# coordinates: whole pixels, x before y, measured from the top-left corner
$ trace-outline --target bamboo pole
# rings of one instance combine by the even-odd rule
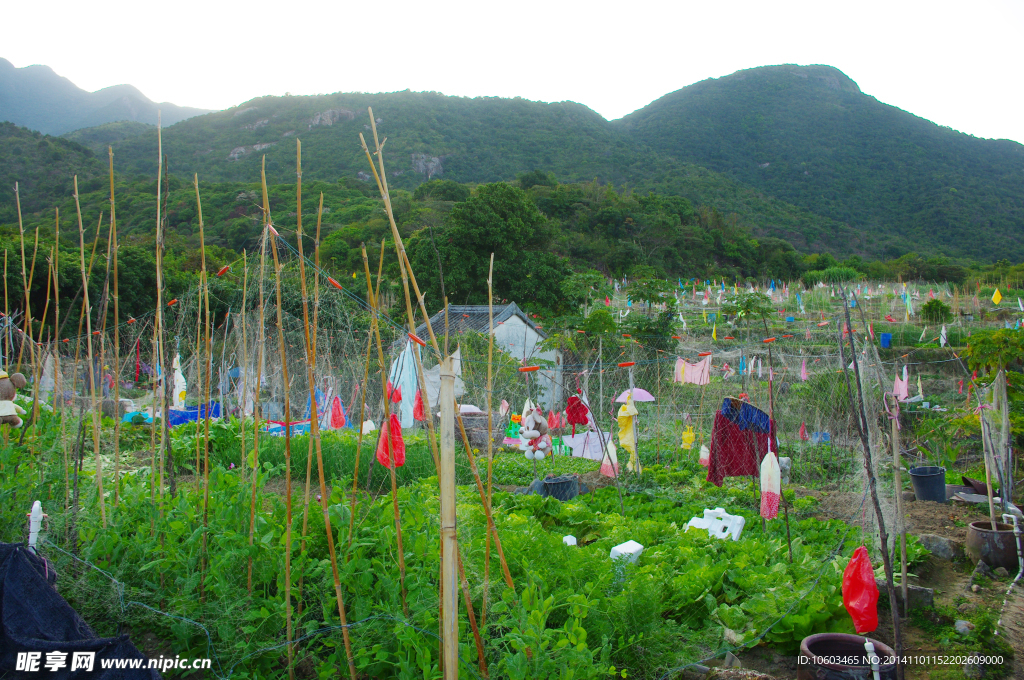
[[[365,409],[370,361],[370,355],[375,335],[374,330],[376,322],[376,316],[371,314],[371,327],[368,332],[368,336],[364,367],[364,376],[360,398],[360,412],[358,426],[357,442],[353,478],[352,495],[350,503],[350,516],[348,546],[351,548],[354,532],[354,521],[356,509],[358,479],[361,449],[364,435],[362,424],[365,420]],[[374,299],[379,291],[379,285],[383,263],[384,249],[384,239],[382,239],[378,273],[378,280],[377,291],[372,294]],[[368,280],[368,295],[373,289],[372,284],[369,280],[369,270],[367,261],[365,269]],[[350,551],[346,556],[346,562],[351,556]],[[373,460],[371,457],[371,470]]]
[[[276,308],[279,350],[279,358],[281,363],[284,404],[285,439],[285,475],[286,497],[285,552],[284,591],[288,666],[289,678],[294,679],[294,658],[291,589],[292,511],[291,458],[291,428],[288,367],[283,324],[281,281],[281,268],[276,239],[276,232],[270,220],[268,210],[267,227],[273,235],[270,240],[274,262],[276,297]],[[265,205],[268,204],[264,157],[262,174],[261,178]]]
[[[306,348],[311,411],[310,435],[311,445],[315,442],[320,493],[320,500],[325,526],[339,616],[342,626],[342,631],[350,677],[355,680],[356,673],[348,628],[346,610],[342,593],[333,534],[328,509],[328,495],[326,487],[322,450],[319,431],[318,408],[316,401],[315,365],[316,359],[315,332],[311,337],[310,330],[306,278],[305,258],[303,253],[301,211],[301,142],[297,139],[297,172],[298,176],[297,203],[297,238],[299,257],[301,293],[303,304],[304,337]],[[306,491],[305,504],[306,510],[303,523],[303,551],[305,547],[305,536],[308,514],[311,456],[307,463]],[[323,203],[323,196],[321,192],[317,223],[317,233],[319,237]]]
[[[46,278],[47,282],[46,295],[43,313],[41,317],[39,330],[37,336],[37,346],[41,346],[42,342],[42,337],[48,312],[52,288],[53,259],[56,246],[53,246],[47,261],[48,265]],[[42,371],[42,360],[36,360],[35,365],[33,391],[33,400],[32,423],[38,422],[39,407],[39,403],[38,399],[40,379]]]
[[[494,327],[493,310],[493,272],[494,252],[490,256],[489,269],[487,282],[488,288],[488,354],[486,400],[486,406],[488,415],[487,444],[487,504],[489,507],[492,501],[493,477],[493,414],[492,407]],[[486,619],[489,596],[489,582],[491,539],[491,531],[485,534],[485,552],[483,586],[480,628],[486,631]]]
[[[441,412],[440,435],[440,528],[442,552],[441,577],[443,619],[442,624],[444,675],[445,680],[458,679],[458,611],[456,574],[458,557],[458,549],[456,529],[455,480],[454,383],[455,377],[451,357],[444,357],[441,362],[439,399]]]
[[[26,314],[25,323],[27,328],[30,353],[30,360],[33,365],[37,363],[35,338],[31,315],[29,312],[30,308],[29,301],[29,290],[26,288]],[[37,225],[35,232],[32,260],[28,280],[30,285],[34,280],[34,276],[38,252],[39,236],[39,226]],[[25,435],[24,429],[20,438],[23,440]],[[19,367],[21,362],[21,354],[19,354]],[[23,337],[22,352],[24,348],[24,335]]]
[[[10,318],[7,279],[8,272],[7,251],[5,248],[4,253],[4,313],[5,321],[4,341],[6,346],[4,367],[5,371],[8,370],[11,362],[11,335],[10,330],[11,322]],[[59,222],[59,208],[58,210],[58,220]],[[5,437],[8,435],[5,429]]]
[[[908,600],[906,533],[904,522],[902,491],[900,444],[899,431],[899,419],[898,399],[891,394],[893,404],[893,410],[891,418],[891,433],[893,457],[893,467],[896,511],[899,518],[899,523],[901,566],[901,585],[904,608],[904,617],[908,616],[909,607]]]
[[[408,617],[409,611],[406,597],[405,578],[405,563],[403,542],[397,493],[396,472],[396,465],[391,443],[390,396],[387,386],[387,373],[379,328],[378,311],[376,296],[372,294],[365,243],[360,248],[367,278],[368,293],[372,316],[371,327],[374,333],[378,354],[378,360],[381,372],[382,387],[384,396],[383,401],[383,422],[380,431],[383,438],[384,428],[388,428],[386,437],[384,437],[392,490],[392,498],[400,576],[401,596],[404,614]]]
[[[89,308],[88,276],[85,264],[85,250],[84,237],[78,188],[77,175],[74,175],[74,197],[76,205],[80,238],[80,261],[82,274],[83,294],[83,301],[86,321],[89,370],[89,384],[91,397],[94,453],[95,457],[98,498],[102,526],[106,529],[106,520],[105,503],[102,482],[102,461],[100,453],[99,424],[99,413],[96,395],[95,374],[93,363],[93,349],[91,329],[91,320]]]
[[[246,479],[248,474],[247,453],[245,435],[245,413],[246,405],[245,401],[248,397],[248,388],[247,384],[248,372],[247,331],[247,293],[248,271],[247,253],[243,249],[243,292],[241,316],[242,322],[241,328],[242,334],[242,359],[239,363],[242,368],[242,388],[241,392],[242,398],[239,417],[241,425],[240,429],[241,455],[240,467],[243,483]]]
[[[260,270],[259,277],[259,312],[257,330],[257,369],[254,395],[253,414],[254,418],[253,431],[253,446],[251,480],[252,485],[251,492],[250,520],[249,531],[249,549],[247,586],[248,594],[252,595],[252,573],[253,565],[252,550],[254,539],[257,492],[259,431],[260,415],[260,394],[262,379],[262,371],[264,360],[265,340],[264,317],[265,301],[264,288],[266,257],[266,248],[269,232],[267,228],[269,224],[269,206],[266,191],[263,192],[263,208],[264,228],[261,240]]]
[[[507,585],[510,589],[514,590],[514,584],[507,565],[500,540],[493,518],[492,509],[481,480],[464,425],[459,405],[456,403],[454,407],[454,416],[457,421],[469,462],[481,499],[488,525],[488,533],[493,535],[504,577]]]
[[[164,165],[164,174],[166,174],[166,160],[162,153],[162,136],[161,113],[158,109],[157,135],[158,139],[157,218],[155,251],[156,255],[157,299],[156,308],[156,332],[159,364],[162,372],[161,395],[161,431],[158,487],[160,491],[162,515],[162,505],[164,478],[164,471],[170,469],[170,491],[172,498],[175,493],[175,484],[173,452],[170,446],[170,439],[168,415],[170,404],[170,395],[172,387],[172,377],[168,369],[167,350],[165,339],[164,307],[163,302],[163,256],[165,232],[161,201],[162,179],[159,165]],[[156,405],[154,403],[154,421]]]
[[[113,279],[114,323],[114,364],[115,368],[114,393],[115,408],[113,441],[114,451],[114,507],[117,507],[119,500],[119,459],[120,455],[119,440],[121,419],[120,412],[120,355],[118,267],[118,249],[116,221],[112,147],[108,145],[110,196],[110,215],[112,250]]]
[[[854,407],[854,396],[843,352],[841,322],[837,322],[837,333],[844,376],[846,381],[848,396],[851,408],[856,417],[857,427],[864,453],[864,464],[868,485],[875,511],[882,551],[882,557],[891,609],[893,616],[894,638],[894,646],[897,657],[897,673],[902,680],[904,667],[900,660],[902,653],[902,636],[896,596],[893,579],[893,572],[888,547],[888,541],[883,514],[878,499],[876,480],[873,470],[872,457],[868,436],[868,423],[864,408],[859,366],[852,329],[848,334],[855,381],[857,386],[858,406]],[[845,287],[840,287],[841,295],[845,312],[846,328],[851,329],[850,316]]]
[[[197,174],[194,174],[194,185],[196,196],[200,235],[201,265],[201,287],[200,292],[204,299],[205,309],[205,326],[204,339],[205,351],[203,356],[205,379],[203,386],[203,402],[205,410],[203,443],[204,449],[203,488],[203,522],[202,565],[200,577],[200,600],[205,602],[205,575],[208,562],[208,537],[209,523],[208,519],[209,501],[209,444],[211,409],[212,337],[212,325],[210,309],[208,273],[206,267],[204,223]]]
[[[55,383],[56,409],[60,416],[61,428],[60,439],[64,457],[65,499],[65,509],[70,505],[70,476],[68,470],[68,450],[66,438],[65,405],[62,368],[60,361],[60,339],[59,290],[59,236],[60,232],[59,207],[55,212],[55,237],[53,273],[55,297],[55,315],[53,340],[55,363]]]
[[[489,677],[483,645],[470,595],[469,586],[465,573],[461,552],[458,556],[458,569],[461,589],[463,596],[464,604],[466,608],[477,651],[481,675],[485,678]]]
[[[20,203],[20,198],[19,183],[16,181],[14,190],[15,192],[19,231],[21,258],[21,265],[24,294],[24,303],[23,334],[18,356],[16,367],[16,372],[20,371],[25,343],[24,339],[26,333],[31,333],[31,328],[29,325],[31,316],[30,307],[30,290],[27,275],[24,236],[24,228],[22,220],[22,213]]]

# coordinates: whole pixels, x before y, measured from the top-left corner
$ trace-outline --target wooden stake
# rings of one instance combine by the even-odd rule
[[[493,269],[494,255],[492,251],[490,258],[488,277],[487,281],[488,289],[488,316],[489,320],[486,406],[488,415],[487,444],[487,505],[490,506],[492,500],[493,476],[493,414],[492,407],[494,326],[493,315]],[[489,578],[491,539],[491,531],[485,534],[485,551],[483,589],[480,627],[486,631],[486,618],[489,596]]]
[[[251,552],[254,540],[256,503],[257,497],[257,482],[259,466],[258,452],[260,417],[260,395],[265,345],[264,313],[265,303],[264,290],[266,255],[266,246],[269,235],[269,207],[266,191],[263,193],[263,206],[264,228],[261,241],[259,303],[259,312],[257,330],[257,366],[256,381],[254,386],[253,425],[253,450],[251,478],[252,485],[250,515],[249,537],[250,555],[248,561],[248,571],[247,586],[250,596],[252,592],[252,575],[253,563]]]
[[[868,485],[875,511],[882,548],[882,557],[890,603],[890,608],[893,615],[894,643],[897,659],[897,673],[902,680],[904,665],[899,661],[902,654],[902,636],[896,596],[893,579],[893,575],[883,514],[878,499],[876,481],[873,470],[872,457],[868,436],[868,423],[864,408],[859,366],[854,341],[854,333],[848,333],[855,380],[857,385],[857,406],[854,405],[854,397],[843,353],[842,328],[837,328],[841,360],[851,409],[857,416],[857,429],[863,446],[865,471]],[[841,295],[845,312],[846,328],[852,328],[845,287],[840,287]]]
[[[458,549],[456,528],[455,481],[454,385],[455,377],[451,357],[444,357],[441,362],[439,399],[441,412],[440,435],[440,528],[442,551],[441,577],[443,618],[442,625],[444,676],[445,680],[458,679],[458,611],[456,574],[458,557]]]
[[[321,442],[319,432],[318,409],[315,393],[316,389],[315,376],[316,348],[309,329],[309,316],[301,215],[301,142],[297,139],[297,173],[298,177],[297,202],[297,238],[299,257],[301,293],[303,304],[304,337],[306,349],[311,411],[310,435],[311,445],[315,442],[320,490],[320,502],[324,520],[337,602],[350,677],[355,680],[356,673],[348,628],[346,610],[342,593],[333,534],[328,508],[329,499],[326,487]],[[305,504],[308,514],[311,458],[307,463],[306,492]],[[318,214],[318,224],[317,233],[319,234],[323,203],[323,194],[321,193]],[[303,536],[303,550],[305,541],[306,517],[304,517]]]
[[[194,174],[194,185],[196,196],[200,235],[201,255],[201,286],[200,291],[205,303],[205,328],[204,337],[205,352],[203,356],[205,379],[202,401],[205,409],[203,445],[204,449],[203,474],[203,525],[202,562],[200,584],[200,602],[205,601],[205,574],[209,558],[208,553],[208,536],[209,524],[208,520],[209,498],[209,440],[211,412],[212,334],[212,324],[210,310],[208,272],[206,267],[204,223],[197,174]]]
[[[241,425],[240,429],[241,455],[240,467],[243,483],[249,474],[248,467],[245,433],[245,416],[246,400],[248,396],[248,386],[247,382],[248,372],[247,334],[247,290],[248,272],[247,253],[243,249],[243,294],[241,316],[242,322],[241,326],[242,338],[242,359],[239,363],[242,368],[242,398],[239,417]]]
[[[283,326],[282,295],[281,288],[281,268],[275,236],[270,238],[274,263],[277,311],[278,340],[283,384],[285,435],[285,464],[286,506],[284,591],[286,620],[286,633],[289,677],[294,680],[294,660],[291,589],[291,561],[292,499],[291,474],[291,428],[288,367]],[[263,188],[265,206],[268,202],[267,194],[264,156],[261,180]],[[268,211],[268,229],[273,229]]]
[[[54,334],[53,342],[55,362],[55,383],[54,387],[56,399],[55,406],[60,416],[61,428],[60,439],[64,457],[65,499],[65,509],[70,505],[70,477],[68,469],[68,450],[66,438],[66,420],[63,377],[60,359],[60,339],[59,288],[59,237],[60,232],[59,207],[55,212],[55,240],[53,264],[53,269],[55,309]],[[5,273],[5,290],[6,288],[6,271]],[[6,266],[6,250],[5,252],[5,268]]]
[[[390,397],[387,386],[387,372],[379,329],[378,310],[376,296],[372,295],[365,244],[362,244],[361,250],[367,278],[368,294],[371,307],[371,329],[374,333],[378,354],[378,360],[380,368],[383,393],[383,423],[380,430],[383,437],[384,427],[388,426],[388,435],[385,439],[385,448],[389,465],[392,493],[393,510],[396,532],[398,559],[400,574],[401,596],[404,614],[408,617],[409,611],[406,597],[405,578],[405,560],[400,516],[397,495],[396,466],[391,444],[390,417]]]
[[[16,204],[18,219],[21,256],[21,265],[24,293],[24,304],[23,333],[16,366],[16,372],[20,371],[25,342],[25,336],[31,333],[30,318],[31,320],[30,303],[30,289],[27,275],[24,236],[24,227],[22,221],[22,217],[20,201],[19,183],[15,182],[15,190]]]
[[[116,221],[112,147],[108,145],[110,194],[110,234],[112,253],[113,280],[114,324],[114,396],[115,408],[113,442],[114,450],[114,507],[117,507],[119,500],[119,459],[120,455],[119,440],[121,420],[120,409],[120,357],[118,269],[118,249]]]
[[[893,395],[887,395],[892,397],[893,409],[891,419],[891,431],[896,512],[899,518],[898,524],[900,537],[901,571],[901,585],[904,607],[904,617],[907,617],[909,608],[908,601],[906,534],[904,523],[905,518],[903,508],[901,471],[902,465],[900,452],[899,423],[899,408],[897,398]]]
[[[92,411],[93,438],[98,498],[102,526],[106,529],[106,517],[104,496],[102,482],[102,461],[100,453],[99,422],[99,408],[96,395],[95,374],[93,363],[93,351],[91,325],[91,318],[89,308],[88,276],[85,261],[84,229],[82,223],[77,177],[75,174],[74,179],[74,197],[76,205],[80,238],[80,254],[83,289],[83,297],[86,321],[89,370],[88,369]]]

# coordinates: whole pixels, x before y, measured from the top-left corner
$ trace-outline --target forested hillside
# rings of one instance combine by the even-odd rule
[[[856,83],[837,69],[826,66],[783,66],[753,68],[695,84],[670,94],[612,124],[633,139],[675,159],[707,167],[789,203],[852,226],[876,240],[890,257],[914,249],[985,260],[1004,256],[1024,260],[1024,146],[1013,141],[979,139],[931,123],[862,93]]]

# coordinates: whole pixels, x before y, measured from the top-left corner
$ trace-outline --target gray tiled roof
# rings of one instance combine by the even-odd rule
[[[448,321],[450,334],[457,334],[467,331],[473,331],[487,333],[489,326],[489,311],[487,305],[448,305]],[[513,302],[506,305],[499,305],[494,307],[494,323],[495,327],[514,316],[518,316],[544,339],[548,336]],[[430,322],[435,335],[439,337],[444,334],[444,309],[431,317]],[[420,324],[416,331],[417,336],[425,340],[429,340],[426,324]]]

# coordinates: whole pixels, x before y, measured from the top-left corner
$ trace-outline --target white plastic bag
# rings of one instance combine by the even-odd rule
[[[778,514],[781,490],[781,471],[778,460],[774,452],[769,449],[761,464],[761,500],[760,515],[767,520],[774,519]]]
[[[699,459],[699,463],[705,467],[709,467],[710,463],[710,453],[709,449],[706,445],[702,445],[700,449]]]

